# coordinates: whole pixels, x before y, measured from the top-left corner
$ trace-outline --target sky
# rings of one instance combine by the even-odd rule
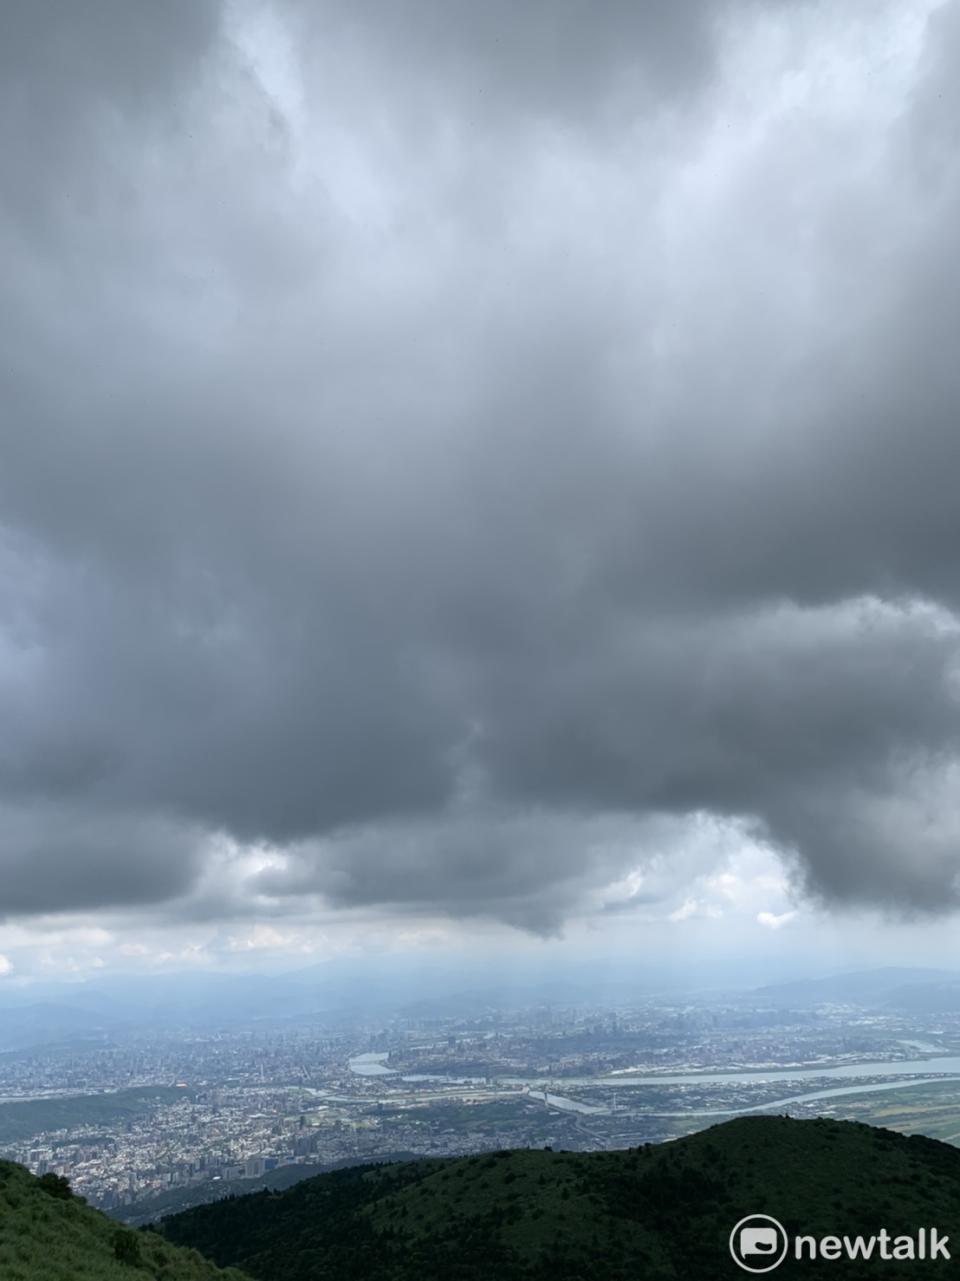
[[[368,0],[86,0],[8,0],[0,15],[0,983],[117,970],[290,966],[335,956],[424,950],[442,966],[465,954],[637,957],[654,967],[680,955],[817,969],[891,956],[950,963],[960,898],[960,502],[960,366],[955,353],[960,303],[960,0],[629,0]]]

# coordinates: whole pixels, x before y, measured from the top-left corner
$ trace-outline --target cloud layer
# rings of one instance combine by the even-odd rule
[[[487,916],[547,933],[624,876],[694,842],[704,818],[781,851],[799,887],[820,900],[914,911],[954,909],[960,860],[954,798],[960,731],[958,696],[960,374],[951,346],[958,319],[957,3],[824,8],[796,3],[654,4],[367,4],[60,4],[7,5],[0,17],[0,140],[6,159],[0,208],[0,381],[0,915],[170,902],[189,912],[279,913],[304,902]],[[253,870],[209,887],[227,842]]]

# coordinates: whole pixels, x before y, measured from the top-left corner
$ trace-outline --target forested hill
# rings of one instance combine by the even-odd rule
[[[222,1264],[236,1264],[261,1281],[511,1281],[620,1281],[696,1281],[746,1275],[730,1259],[728,1243],[732,1227],[747,1214],[764,1213],[780,1219],[789,1234],[911,1233],[923,1225],[949,1235],[960,1259],[960,1152],[948,1145],[849,1122],[754,1117],[735,1120],[674,1142],[607,1154],[521,1150],[455,1159],[429,1159],[402,1165],[360,1167],[317,1176],[281,1193],[263,1192],[193,1209],[163,1222],[169,1240],[193,1246]],[[957,1275],[958,1263],[796,1260],[788,1255],[776,1278],[936,1277]]]
[[[72,1195],[65,1181],[52,1174],[37,1179],[20,1166],[0,1161],[0,1280],[5,1281],[247,1281],[239,1271],[224,1272],[192,1250],[174,1246],[156,1233],[135,1232],[115,1222]]]

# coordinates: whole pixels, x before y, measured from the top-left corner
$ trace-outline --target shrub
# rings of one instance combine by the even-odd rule
[[[112,1239],[114,1254],[117,1260],[122,1263],[133,1266],[138,1266],[142,1261],[141,1257],[140,1242],[135,1232],[120,1228],[115,1232]]]
[[[71,1199],[72,1193],[68,1179],[51,1172],[41,1176],[38,1181],[43,1191],[56,1199],[67,1200]]]

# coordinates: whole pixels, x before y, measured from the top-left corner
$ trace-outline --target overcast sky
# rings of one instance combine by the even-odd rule
[[[948,932],[960,902],[960,359],[960,0],[487,0],[164,0],[6,0],[0,11],[0,969],[9,975],[311,956],[363,946],[409,947],[511,938],[523,950],[589,936],[640,949],[840,938],[849,920],[884,934],[884,951]]]

